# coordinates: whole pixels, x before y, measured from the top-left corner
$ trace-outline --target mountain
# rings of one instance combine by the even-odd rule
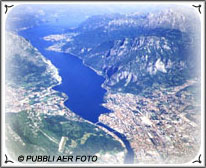
[[[67,27],[76,27],[88,18],[94,15],[99,15],[99,14],[103,15],[108,14],[120,13],[124,14],[139,11],[137,12],[142,12],[149,9],[152,11],[154,11],[162,7],[157,4],[141,4],[135,5],[128,3],[128,4],[98,3],[88,3],[90,4],[84,3],[80,5],[73,3],[68,3],[66,4],[44,4],[46,5],[38,4],[20,4],[16,5],[7,13],[8,15],[6,22],[6,29],[11,30],[16,32],[20,31],[37,26],[42,24],[55,26],[63,28],[67,31]],[[163,5],[164,7],[169,5]]]
[[[142,6],[136,9],[131,14],[129,8],[127,13],[117,12],[116,13],[110,12],[107,14],[99,12],[99,15],[85,17],[84,21],[74,27],[70,28],[58,29],[56,34],[50,34],[48,28],[48,36],[42,38],[51,42],[51,46],[46,49],[49,50],[73,54],[83,60],[83,63],[105,78],[103,86],[108,91],[104,96],[104,102],[103,106],[110,110],[110,113],[101,114],[98,121],[125,135],[131,146],[134,152],[134,163],[153,164],[180,164],[194,161],[199,155],[199,150],[201,146],[201,79],[200,74],[201,70],[200,61],[200,22],[198,14],[195,8],[187,6],[169,4],[165,7],[164,5],[156,5],[155,11],[152,7],[141,9]],[[8,97],[9,103],[6,110],[21,113],[9,115],[8,129],[12,128],[19,135],[32,132],[24,141],[30,144],[36,136],[42,140],[42,144],[34,144],[45,148],[44,150],[57,150],[57,145],[53,144],[51,149],[46,148],[48,141],[48,136],[59,142],[61,136],[71,139],[66,146],[66,149],[84,149],[89,151],[96,150],[89,146],[80,143],[92,144],[90,140],[99,142],[102,147],[105,141],[110,142],[111,139],[103,139],[103,144],[101,141],[101,133],[95,131],[96,127],[91,129],[86,129],[86,133],[82,135],[82,128],[93,126],[72,113],[71,111],[63,106],[65,95],[48,88],[49,85],[36,88],[43,89],[36,94],[31,91],[25,92],[21,84],[19,90],[13,87],[9,87],[7,96],[12,95],[12,99]],[[106,160],[109,158],[120,158],[121,152],[117,150],[119,142],[113,140],[114,144],[112,150],[116,151],[114,156],[111,151],[109,155],[100,155]],[[27,112],[33,120],[42,122],[24,128],[21,123],[28,123],[27,118],[25,119],[21,116],[27,116]],[[71,20],[63,17],[62,21],[69,25]],[[33,116],[33,112],[31,107],[41,114]],[[8,137],[19,139],[9,131]],[[17,82],[28,79],[22,75]],[[27,99],[17,95],[24,95],[24,93],[30,97]],[[21,129],[15,130],[15,122]],[[25,106],[22,111],[21,106],[25,103],[30,106]],[[45,107],[43,114],[40,107]],[[89,136],[90,141],[84,141]],[[97,136],[94,140],[93,132]],[[79,144],[76,147],[75,139]],[[30,129],[38,131],[33,133]],[[73,132],[78,133],[75,137]]]
[[[90,17],[76,28],[71,30],[64,34],[61,34],[62,39],[57,39],[58,35],[51,35],[43,38],[46,40],[54,40],[54,44],[46,49],[73,54],[83,60],[83,63],[105,78],[103,87],[107,89],[104,99],[105,103],[102,105],[112,112],[99,115],[99,121],[119,132],[125,135],[129,141],[135,154],[134,163],[157,164],[191,163],[199,155],[201,130],[201,84],[201,70],[200,39],[201,35],[200,30],[200,20],[195,10],[189,7],[179,6],[174,7],[160,8],[159,10],[151,11],[149,9],[144,12],[137,12],[130,14],[118,14],[98,15]]]
[[[193,10],[185,10],[183,11],[178,8],[168,8],[155,13],[149,12],[145,13],[119,14],[97,15],[89,18],[75,29],[73,29],[66,35],[70,35],[70,41],[65,43],[62,48],[63,52],[71,53],[83,59],[84,63],[103,75],[106,79],[104,86],[113,91],[117,91],[133,93],[138,93],[155,84],[159,84],[166,87],[173,86],[177,86],[182,84],[187,80],[198,76],[200,69],[198,68],[200,64],[200,32],[197,31],[200,25],[198,17]],[[192,18],[194,22],[190,22]]]

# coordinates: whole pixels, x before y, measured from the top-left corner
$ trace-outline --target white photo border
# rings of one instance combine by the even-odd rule
[[[1,1],[1,167],[58,167],[96,167],[204,167],[205,165],[205,1]],[[5,113],[4,115],[5,104],[4,100],[5,96],[5,42],[5,25],[6,19],[8,14],[5,14],[5,4],[10,5],[14,5],[14,9],[16,5],[26,4],[74,4],[91,3],[99,3],[97,4],[106,3],[113,3],[117,4],[124,3],[131,3],[140,4],[138,3],[149,4],[153,3],[156,4],[175,4],[192,6],[193,5],[197,5],[201,4],[201,12],[200,16],[201,24],[201,145],[199,153],[195,156],[194,160],[198,159],[198,158],[201,153],[201,158],[202,164],[196,163],[191,163],[193,162],[182,164],[151,164],[147,165],[143,164],[106,164],[108,165],[102,164],[83,165],[73,164],[68,164],[65,166],[65,164],[22,164],[17,162],[5,164],[5,154],[7,153],[5,147],[5,140],[4,142],[5,134]]]

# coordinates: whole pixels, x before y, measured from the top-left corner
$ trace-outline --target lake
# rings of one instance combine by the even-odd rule
[[[98,118],[100,114],[111,112],[102,106],[101,105],[104,101],[104,96],[107,91],[100,86],[104,81],[103,77],[98,75],[91,69],[83,64],[81,60],[75,56],[69,54],[56,52],[45,50],[48,47],[54,43],[47,41],[43,40],[43,37],[48,35],[55,34],[60,34],[64,32],[64,28],[46,25],[35,27],[22,31],[18,32],[18,34],[29,40],[34,47],[38,49],[41,54],[51,61],[54,66],[59,70],[59,74],[62,78],[62,83],[52,88],[60,92],[64,92],[69,98],[65,103],[66,106],[81,117],[94,123],[98,122]],[[115,133],[124,143],[128,151],[128,153],[125,159],[125,163],[133,163],[134,154],[132,149],[130,145],[125,136],[102,124],[101,126],[105,127],[106,129]]]

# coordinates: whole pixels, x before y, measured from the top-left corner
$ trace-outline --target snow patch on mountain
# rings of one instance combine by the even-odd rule
[[[160,58],[156,61],[155,66],[155,68],[159,71],[163,72],[164,73],[168,72],[167,71],[165,68],[165,67],[164,63],[160,60]]]

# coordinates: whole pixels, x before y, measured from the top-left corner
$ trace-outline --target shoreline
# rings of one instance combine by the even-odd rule
[[[134,152],[130,144],[129,139],[128,141],[125,135],[124,134],[126,142],[124,142],[123,137],[121,139],[117,134],[122,134],[117,131],[116,131],[117,133],[116,135],[115,133],[106,128],[107,127],[109,128],[113,130],[113,129],[106,125],[106,127],[102,126],[98,125],[99,122],[100,124],[99,117],[98,115],[98,121],[95,123],[92,122],[83,118],[74,112],[72,113],[74,113],[85,121],[89,123],[93,124],[104,131],[109,134],[115,139],[120,142],[120,143],[124,148],[125,149],[124,152],[125,155],[124,160],[124,164],[127,158],[128,160],[129,152],[131,155],[131,151],[133,155],[134,153]],[[93,68],[86,64],[85,65],[85,61],[76,55],[71,52],[65,52],[61,51],[61,52],[72,56],[80,60],[84,66],[90,69],[94,72],[99,76],[103,77],[104,80],[102,84],[101,83],[101,88],[105,90],[105,94],[107,94],[109,92],[108,88],[104,87],[104,83],[106,80],[105,76],[102,76],[104,75]],[[113,111],[109,110],[111,112],[103,113],[104,114],[108,114]],[[69,109],[65,104],[64,105],[67,109]],[[134,155],[132,161],[133,164],[134,159]],[[128,143],[129,145],[129,147],[125,144]],[[100,105],[104,107],[103,104],[104,102],[103,103]],[[54,52],[60,52],[58,51],[51,51]],[[65,101],[69,99],[68,97],[64,102],[65,103]],[[104,97],[103,96],[103,101],[104,101]],[[57,71],[59,70],[55,67],[57,70]],[[59,84],[58,84],[59,86],[62,82]],[[103,124],[104,126],[104,123],[102,123]]]
[[[127,158],[129,157],[127,156],[129,152],[129,150],[124,142],[125,141],[113,132],[108,130],[108,129],[103,126],[102,126],[97,123],[101,123],[99,120],[99,116],[98,118],[98,121],[95,123],[92,122],[88,120],[86,120],[83,118],[84,120],[97,126],[101,129],[108,133],[117,140],[118,140],[125,149],[125,154],[124,163],[126,159]],[[106,91],[105,94],[106,94],[110,91],[104,87],[104,83],[106,80],[104,76],[93,68],[86,64],[84,60],[80,58],[76,55],[72,53],[63,52],[66,54],[70,54],[70,55],[75,57],[79,59],[82,63],[85,66],[92,70],[98,75],[104,78],[104,82],[101,85],[102,88]],[[128,141],[130,147],[133,153],[134,155],[134,152],[131,146],[130,145],[130,143],[126,136],[124,135],[125,136],[125,140]],[[111,112],[105,113],[102,114],[108,114],[112,112],[111,110],[107,109],[110,111],[111,111]],[[113,129],[106,125],[104,126],[106,126],[111,129]],[[115,130],[117,133],[122,134],[120,133],[119,132]],[[132,164],[134,160],[134,157],[131,159],[133,159]],[[102,103],[101,106],[103,106],[104,107]],[[102,124],[104,125],[104,123],[102,123]],[[103,99],[104,101],[104,98]]]

